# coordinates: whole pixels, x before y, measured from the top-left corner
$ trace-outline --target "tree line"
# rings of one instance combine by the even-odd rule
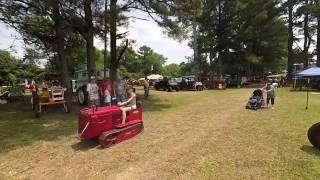
[[[144,0],[127,0],[119,2],[116,0],[76,0],[52,0],[48,1],[44,0],[1,0],[0,7],[0,20],[14,28],[23,36],[25,42],[36,47],[52,58],[55,69],[60,73],[62,82],[67,89],[71,89],[70,80],[70,71],[68,68],[68,64],[72,56],[85,45],[86,63],[89,74],[94,74],[96,70],[95,52],[94,43],[94,37],[98,37],[107,42],[107,34],[109,34],[110,46],[110,61],[109,65],[110,71],[110,76],[113,81],[117,78],[117,71],[120,66],[120,61],[128,46],[129,40],[125,38],[127,33],[121,33],[117,30],[119,26],[126,26],[128,23],[128,17],[123,13],[136,10],[146,12],[159,26],[163,27],[166,32],[174,34],[179,33],[179,27],[173,18],[175,14],[187,1],[178,1],[166,0],[162,1]],[[105,51],[104,56],[104,63],[106,64],[107,58]],[[117,44],[117,40],[122,42]],[[124,44],[120,47],[118,44]]]
[[[147,70],[135,65],[139,61],[143,61],[140,56],[130,54],[133,50],[130,46],[131,40],[127,39],[128,32],[120,32],[119,27],[127,28],[130,18],[140,18],[128,15],[128,12],[140,11],[144,12],[161,27],[168,36],[179,40],[189,38],[189,45],[194,50],[194,54],[187,63],[183,63],[179,65],[170,65],[176,72],[194,74],[211,74],[215,75],[234,74],[245,76],[263,76],[267,72],[278,72],[287,68],[289,78],[292,74],[294,69],[294,63],[303,62],[306,67],[317,58],[316,64],[320,65],[319,54],[319,23],[320,15],[319,0],[183,0],[126,0],[122,1],[114,0],[52,0],[48,1],[42,0],[1,0],[0,7],[0,20],[14,28],[21,33],[26,43],[36,48],[50,59],[51,68],[61,74],[63,83],[67,87],[69,87],[70,75],[76,65],[82,62],[86,65],[89,73],[94,73],[99,62],[110,69],[111,80],[116,80],[118,72],[134,76]],[[110,46],[110,52],[104,51],[102,55],[98,53],[93,44],[94,37],[98,37]],[[162,72],[169,68],[163,68],[165,58],[158,54],[154,54],[159,61],[155,62],[150,58],[155,71]],[[311,46],[316,46],[315,50],[311,51]],[[97,60],[103,56],[102,62]]]
[[[235,74],[248,77],[257,76],[264,77],[268,72],[279,73],[286,69],[290,78],[293,72],[295,63],[304,63],[305,68],[312,63],[320,64],[319,32],[320,5],[318,0],[236,0],[232,1],[226,0],[203,0],[201,11],[193,20],[189,22],[193,28],[191,46],[194,50],[194,59],[193,63],[197,66],[198,73],[210,73],[219,75],[228,74]],[[311,49],[312,46],[316,46],[313,52]],[[317,57],[317,61],[315,63],[315,57]]]
[[[162,55],[157,53],[151,48],[145,45],[136,50],[131,45],[126,50],[120,63],[118,71],[120,78],[138,79],[143,77],[147,74],[161,74],[165,76],[176,77],[188,73],[191,67],[187,67],[185,63],[177,64],[170,64],[166,65],[166,58]],[[24,78],[29,80],[33,79],[37,81],[55,79],[59,80],[59,74],[56,69],[55,64],[53,59],[45,64],[43,68],[38,65],[43,63],[39,62],[46,57],[45,55],[39,54],[35,51],[27,48],[24,57],[18,58],[11,55],[9,51],[4,50],[0,50],[0,84],[1,84],[7,81],[13,84],[24,83]],[[71,79],[75,77],[75,70],[85,69],[86,64],[85,60],[86,52],[85,54],[86,48],[82,48],[71,55],[70,59],[68,62],[68,68],[70,72]],[[94,54],[97,69],[101,69],[104,68],[104,50],[94,49],[95,55]],[[110,67],[110,52],[107,50],[107,62],[106,66]]]

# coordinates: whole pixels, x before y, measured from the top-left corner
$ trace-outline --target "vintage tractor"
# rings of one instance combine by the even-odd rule
[[[137,109],[132,110],[127,113],[127,118],[125,124],[122,124],[122,113],[119,106],[115,106],[97,107],[91,107],[82,109],[79,113],[78,126],[78,136],[83,140],[99,137],[99,143],[104,147],[109,147],[115,144],[119,143],[123,141],[131,138],[142,132],[144,128],[142,118],[142,106],[140,102],[137,102]]]
[[[63,111],[66,113],[69,113],[69,109],[67,101],[65,100],[64,93],[65,89],[63,87],[59,86],[55,86],[48,88],[43,88],[40,90],[35,86],[37,85],[31,85],[32,87],[30,88],[30,84],[28,87],[31,91],[33,91],[32,89],[37,89],[35,93],[33,93],[31,100],[32,108],[35,114],[35,118],[39,118],[44,106],[53,106],[60,105],[63,107]]]
[[[315,124],[310,127],[307,134],[308,138],[310,142],[315,148],[320,149],[320,122],[319,122]]]

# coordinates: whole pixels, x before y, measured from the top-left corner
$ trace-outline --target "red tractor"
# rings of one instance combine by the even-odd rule
[[[144,128],[142,118],[142,106],[140,102],[137,102],[137,109],[132,110],[128,112],[125,124],[122,124],[122,113],[119,106],[94,107],[87,108],[80,110],[79,114],[78,125],[78,134],[81,139],[91,139],[99,136],[99,143],[104,147],[109,147],[113,145],[121,142],[131,138],[142,132]]]

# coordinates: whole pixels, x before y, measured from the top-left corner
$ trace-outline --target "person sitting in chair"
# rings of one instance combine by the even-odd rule
[[[129,90],[128,88],[127,95],[128,99],[124,102],[119,102],[118,105],[121,106],[120,108],[122,112],[122,124],[125,124],[126,116],[126,112],[130,111],[137,108],[136,99],[135,89],[134,88],[130,88]]]

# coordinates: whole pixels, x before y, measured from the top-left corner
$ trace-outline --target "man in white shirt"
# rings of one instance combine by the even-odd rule
[[[91,76],[90,79],[91,79],[90,83],[87,84],[87,90],[88,94],[89,106],[97,106],[99,101],[99,88],[96,82],[96,80],[95,76]]]

